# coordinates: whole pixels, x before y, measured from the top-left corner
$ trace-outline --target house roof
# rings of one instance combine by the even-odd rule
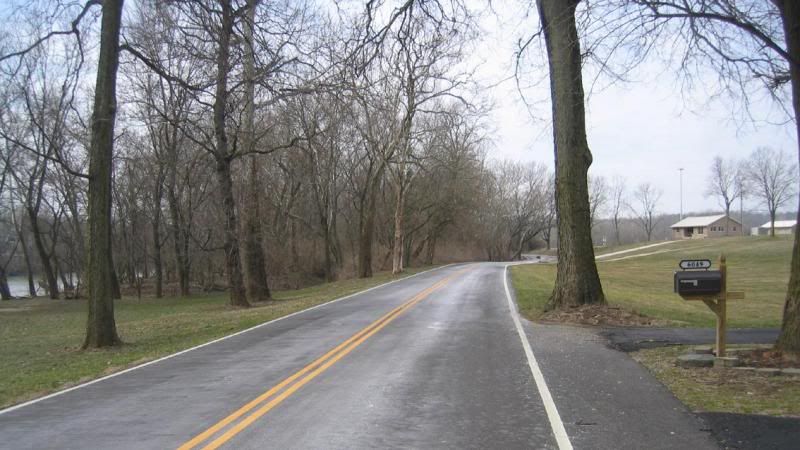
[[[727,216],[724,214],[719,214],[721,215],[705,216],[687,217],[680,221],[672,225],[671,228],[698,227],[703,227],[708,226],[717,221]],[[729,218],[729,220],[738,224],[740,223],[733,218]]]
[[[776,220],[775,223],[775,228],[790,228],[796,225],[797,220]],[[761,228],[771,228],[771,221],[770,223],[769,221],[764,224],[759,227]]]

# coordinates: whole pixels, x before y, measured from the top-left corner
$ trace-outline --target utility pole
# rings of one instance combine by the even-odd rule
[[[683,199],[682,180],[682,176],[684,168],[679,168],[680,178],[680,220],[684,219],[683,218]]]
[[[739,192],[740,202],[740,217],[741,233],[743,237],[745,234],[745,227],[743,219],[743,199],[745,195],[744,186],[744,185],[741,178],[740,177],[738,181],[739,183],[739,188],[740,194]]]

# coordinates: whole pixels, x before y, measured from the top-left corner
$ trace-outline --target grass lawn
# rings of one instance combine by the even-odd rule
[[[792,236],[774,237],[738,237],[685,241],[624,254],[606,261],[598,260],[598,268],[603,288],[609,303],[650,317],[673,321],[678,326],[713,327],[716,316],[700,301],[684,301],[673,292],[673,272],[678,269],[680,259],[711,259],[716,270],[719,254],[725,252],[728,264],[728,289],[732,291],[745,291],[746,300],[732,300],[728,302],[728,318],[730,327],[779,327],[788,281],[792,247]],[[534,320],[540,316],[553,287],[555,276],[555,265],[534,265],[516,265],[510,269],[520,311],[528,318]],[[654,253],[655,254],[631,258],[632,255]]]
[[[0,305],[0,408],[30,399],[212,340],[297,311],[426,269],[408,269],[402,276],[392,276],[390,272],[380,273],[369,279],[350,279],[299,290],[275,292],[276,302],[247,309],[235,309],[227,307],[227,294],[196,296],[187,299],[171,298],[138,300],[126,298],[115,303],[117,329],[125,344],[121,347],[105,350],[81,351],[86,321],[86,301],[56,301],[44,299],[4,301]]]
[[[745,414],[759,414],[789,416],[800,416],[800,377],[784,375],[778,376],[733,369],[696,368],[686,369],[675,366],[675,357],[688,351],[689,347],[678,346],[643,350],[632,354],[633,358],[645,366],[685,404],[695,412],[723,412]]]

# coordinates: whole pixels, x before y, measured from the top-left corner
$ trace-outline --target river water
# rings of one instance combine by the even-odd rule
[[[25,297],[29,296],[28,287],[28,280],[27,276],[10,276],[8,279],[9,288],[12,296],[17,297]],[[43,278],[40,276],[34,276],[34,285],[37,289],[37,295],[40,296],[46,295],[45,290],[38,286],[38,280]],[[63,285],[59,279],[59,285],[63,290]]]

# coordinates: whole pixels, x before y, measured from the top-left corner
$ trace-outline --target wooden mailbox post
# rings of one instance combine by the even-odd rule
[[[716,316],[716,357],[725,357],[727,322],[726,318],[727,300],[746,298],[743,292],[728,292],[727,287],[727,267],[725,254],[721,254],[719,260],[719,271],[709,271],[711,264],[709,260],[682,260],[680,266],[684,271],[675,273],[675,292],[686,300],[702,300]],[[686,269],[702,269],[702,271],[693,270],[686,273]]]

